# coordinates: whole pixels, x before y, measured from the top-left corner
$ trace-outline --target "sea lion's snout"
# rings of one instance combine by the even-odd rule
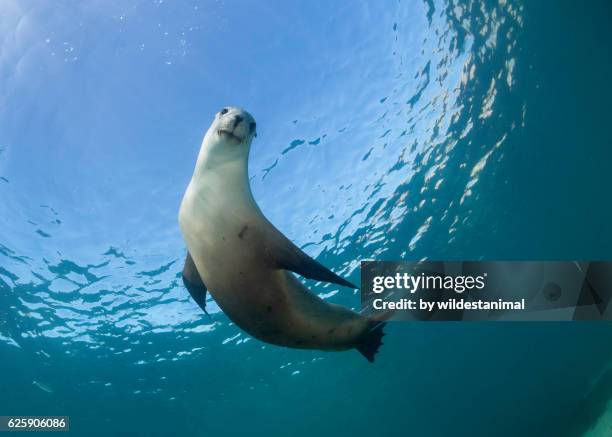
[[[238,142],[241,143],[253,136],[256,136],[256,123],[253,117],[248,112],[241,108],[233,107],[225,107],[217,114],[218,120],[217,132],[221,135],[234,139]]]

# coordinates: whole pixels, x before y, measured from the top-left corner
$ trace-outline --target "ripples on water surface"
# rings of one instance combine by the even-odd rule
[[[185,251],[176,221],[178,204],[191,173],[203,133],[220,106],[241,104],[257,117],[259,136],[253,144],[250,169],[255,196],[268,217],[310,254],[357,282],[360,259],[566,259],[609,258],[611,243],[609,194],[610,133],[606,131],[610,93],[609,7],[604,1],[583,12],[569,2],[467,2],[426,1],[317,4],[298,2],[89,2],[74,4],[4,0],[0,17],[0,213],[0,405],[2,414],[69,414],[77,433],[117,433],[127,429],[144,434],[244,432],[282,434],[289,426],[304,434],[393,433],[484,435],[524,432],[554,435],[573,412],[609,358],[610,327],[585,324],[392,325],[377,363],[372,367],[356,353],[332,354],[276,348],[247,337],[212,304],[211,318],[202,313],[181,285],[180,274]],[[334,285],[308,284],[327,300],[357,307],[358,295]]]

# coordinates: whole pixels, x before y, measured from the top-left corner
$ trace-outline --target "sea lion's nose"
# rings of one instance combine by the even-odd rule
[[[234,119],[234,128],[238,126],[244,119],[242,116],[238,115],[236,115]]]

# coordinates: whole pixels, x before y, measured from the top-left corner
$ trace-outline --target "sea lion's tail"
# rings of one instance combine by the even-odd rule
[[[382,338],[385,334],[383,329],[387,322],[371,321],[368,328],[365,333],[361,336],[356,348],[369,362],[374,362],[376,354],[382,344]]]

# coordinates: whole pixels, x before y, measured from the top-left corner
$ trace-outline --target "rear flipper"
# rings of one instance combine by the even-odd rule
[[[370,362],[374,362],[376,354],[382,344],[382,337],[386,334],[382,331],[386,324],[385,322],[370,322],[369,328],[360,338],[355,348]]]

